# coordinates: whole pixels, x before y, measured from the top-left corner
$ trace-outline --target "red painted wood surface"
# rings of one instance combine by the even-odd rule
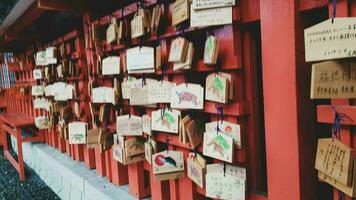
[[[309,78],[310,66],[306,65],[302,54],[303,50],[303,28],[309,26],[309,19],[301,18],[301,13],[312,12],[317,9],[324,9],[329,3],[325,0],[304,0],[294,1],[290,0],[275,2],[252,0],[238,2],[234,10],[234,25],[199,29],[188,29],[184,35],[193,41],[195,46],[202,47],[204,39],[194,39],[205,37],[207,30],[222,39],[219,55],[221,55],[221,69],[234,75],[236,85],[234,101],[224,108],[225,120],[241,124],[243,148],[236,151],[234,164],[247,167],[248,179],[247,199],[253,200],[280,199],[313,199],[316,177],[310,165],[314,157],[310,156],[314,150],[312,132],[310,125],[315,119],[309,99]],[[128,166],[123,166],[112,159],[112,150],[102,153],[99,149],[91,150],[82,145],[70,145],[60,138],[56,130],[44,131],[46,143],[66,152],[76,160],[85,162],[87,167],[96,169],[99,175],[108,177],[116,185],[129,184],[130,191],[138,198],[150,195],[155,199],[201,199],[205,191],[196,187],[188,178],[165,182],[155,182],[149,165],[144,162]],[[97,57],[92,49],[84,47],[84,38],[88,36],[89,24],[98,23],[106,27],[110,19],[109,14],[99,20],[90,18],[90,14],[86,12],[83,16],[84,24],[84,32],[74,31],[54,41],[51,45],[58,45],[65,41],[75,41],[75,51],[70,53],[72,59],[78,60],[78,64],[84,73],[79,77],[71,77],[67,80],[72,83],[77,82],[81,91],[87,91],[87,77],[93,75],[89,72],[95,72]],[[44,114],[38,111],[33,112],[31,95],[19,96],[15,90],[6,92],[6,98],[16,100],[6,103],[10,112],[25,112],[33,116]],[[17,86],[24,87],[35,84],[32,78],[33,65],[26,65],[28,69],[20,69],[16,63],[12,63],[11,68],[18,72]],[[258,109],[260,90],[258,83],[258,51],[259,37],[262,37],[264,110]],[[265,113],[268,186],[268,197],[255,193],[255,191],[266,191],[266,179],[260,158],[263,150],[262,117]],[[188,80],[203,83],[205,74],[215,70],[205,66],[200,58],[195,58],[193,70],[189,75],[200,78]],[[163,60],[167,60],[171,40],[178,35],[171,26],[161,36]],[[338,15],[343,16],[355,16],[356,6],[354,2],[347,3],[346,0],[338,0]],[[318,106],[318,121],[324,123],[332,123],[332,113],[329,106]],[[108,45],[103,41],[105,48],[104,54],[125,56],[126,45]],[[354,107],[352,101],[332,101],[338,110],[354,116]],[[80,97],[82,114],[79,120],[90,121],[88,105],[90,99],[86,93]],[[172,65],[165,62],[169,69],[164,79],[181,83],[185,81],[182,73],[171,71]],[[175,136],[169,135],[170,148],[183,151],[186,157],[190,146],[180,144]],[[342,140],[346,143],[352,145],[355,138],[350,132],[348,125],[354,125],[350,122],[344,121]],[[215,103],[206,102],[203,112],[213,120],[216,119]],[[137,8],[135,3],[125,8],[124,17],[131,17]],[[105,78],[99,75],[94,76],[100,83],[110,86],[113,77]],[[154,136],[157,141],[164,142],[167,137],[163,132]],[[151,46],[159,38],[154,34],[145,43]],[[113,14],[121,19],[121,9]],[[142,184],[149,177],[149,187]],[[132,46],[138,45],[138,40],[132,40]],[[148,1],[148,5],[155,4],[156,0]],[[261,36],[258,27],[259,19],[261,24]],[[160,76],[162,72],[158,71],[155,76]],[[145,177],[145,170],[150,176]],[[67,42],[67,50],[71,49]],[[171,17],[170,12],[167,17]]]

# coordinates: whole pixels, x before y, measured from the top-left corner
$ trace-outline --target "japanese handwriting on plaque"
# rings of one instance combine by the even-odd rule
[[[235,5],[235,0],[193,0],[192,7],[197,10],[198,9],[216,8],[221,7],[230,7]]]
[[[34,109],[43,109],[49,112],[51,107],[51,103],[49,99],[43,98],[37,98],[33,101]]]
[[[110,56],[108,57],[103,59],[102,62],[102,74],[105,75],[111,75],[120,74],[120,57],[116,56]]]
[[[339,140],[330,138],[320,139],[319,138],[316,157],[315,168],[319,171],[323,173],[337,181],[345,185],[350,185],[352,179],[353,161],[352,163],[353,157],[353,150],[347,146],[341,143]]]
[[[214,8],[210,9],[196,10],[192,8],[191,9],[191,14],[190,23],[191,27],[201,27],[208,26],[221,25],[232,24],[232,7],[223,7],[219,8]]]
[[[117,101],[115,94],[114,88],[106,87],[99,87],[97,88],[93,88],[92,91],[92,97],[93,103],[112,103],[114,106],[116,103],[116,99]]]
[[[204,135],[203,154],[207,156],[221,160],[232,163],[233,159],[233,139],[230,137],[220,133],[219,133],[215,132],[206,132]]]
[[[354,44],[356,37],[356,17],[348,17],[346,18],[335,18],[333,24],[331,17],[330,19],[304,30],[305,50],[305,57],[307,62],[316,61],[335,59],[343,58],[356,57],[356,47]]]
[[[176,25],[189,19],[189,0],[178,0],[173,4],[172,19],[172,25]]]
[[[207,166],[206,183],[206,196],[208,197],[221,199],[232,200],[245,200],[245,194],[246,174],[246,170],[243,168],[230,165],[226,165],[226,172],[224,173],[224,164],[211,164]]]
[[[86,142],[87,126],[88,126],[87,123],[83,122],[72,122],[68,124],[69,138],[69,144],[85,144]]]
[[[157,131],[159,131],[171,133],[178,133],[178,127],[179,123],[180,111],[174,110],[175,109],[171,110],[167,109],[163,110],[159,109],[161,110],[153,111],[152,113],[152,117],[151,121],[152,127],[151,125],[152,130]]]
[[[172,87],[176,86],[174,85],[176,84],[171,82],[165,81],[160,81],[150,84],[149,85],[149,101],[151,104],[156,103],[170,103],[171,101],[171,93]]]
[[[331,185],[338,190],[343,192],[349,196],[353,198],[356,197],[356,179],[354,178],[353,177],[352,183],[348,186],[334,180],[334,179],[327,175],[319,171],[318,173],[318,177],[320,181],[325,182]],[[354,159],[353,164],[353,173],[355,176],[356,172],[356,162]]]
[[[197,84],[181,84],[172,88],[171,102],[171,106],[172,108],[185,109],[203,109],[204,103],[204,88]]]
[[[142,46],[144,47],[137,47],[129,49],[126,52],[126,67],[128,71],[128,73],[132,74],[133,73],[153,73],[155,70],[155,61],[154,63],[155,57],[155,53],[154,48],[150,47],[146,47]]]
[[[219,121],[219,132],[233,138],[234,145],[235,143],[240,150],[241,148],[241,134],[240,125],[225,121]],[[205,128],[206,132],[216,132],[216,127],[217,123],[215,120],[214,122],[210,122],[205,124]]]
[[[342,61],[329,61],[325,62],[319,63],[313,65],[312,68],[311,91],[311,99],[348,98],[356,98],[356,63],[352,62]]]
[[[142,134],[142,118],[138,116],[131,115],[125,115],[121,116],[117,116],[116,124],[117,128],[117,133],[118,135],[129,136],[141,136]]]

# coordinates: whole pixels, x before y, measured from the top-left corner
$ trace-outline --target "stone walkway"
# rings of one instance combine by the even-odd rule
[[[3,200],[54,200],[59,198],[39,177],[33,170],[26,166],[25,168],[26,174],[26,180],[24,183],[20,183],[18,174],[17,172],[8,161],[4,159],[2,150],[0,150],[0,199]]]

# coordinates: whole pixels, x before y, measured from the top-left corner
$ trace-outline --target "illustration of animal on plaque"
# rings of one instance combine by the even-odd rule
[[[233,158],[233,138],[230,137],[220,133],[212,132],[205,132],[204,137],[203,154],[207,156],[225,161],[231,163]]]
[[[165,151],[158,153],[154,154],[152,158],[153,164],[153,168],[154,174],[168,173],[173,172],[183,171],[184,169],[184,163],[183,152],[177,151]]]

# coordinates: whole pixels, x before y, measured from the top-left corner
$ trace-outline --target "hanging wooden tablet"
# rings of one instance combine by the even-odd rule
[[[50,128],[50,121],[48,117],[46,116],[38,116],[36,117],[35,118],[35,126],[40,130],[42,130]]]
[[[227,103],[228,101],[229,88],[228,81],[226,78],[216,73],[215,73],[208,75],[206,79],[206,87],[205,85],[206,90],[205,95],[205,99],[211,101],[221,103]]]
[[[31,92],[32,96],[40,96],[44,95],[44,87],[41,85],[34,85],[36,86],[32,86],[32,88]]]
[[[116,19],[112,17],[111,22],[107,30],[106,31],[106,39],[108,44],[112,43],[117,40],[118,33],[117,35],[118,28],[118,24]]]
[[[173,5],[172,16],[172,25],[174,26],[179,24],[189,19],[190,14],[189,11],[189,4],[190,6],[189,0],[176,0]]]
[[[149,115],[146,114],[142,116],[142,125],[143,133],[145,133],[147,135],[152,136],[151,123],[151,119]]]
[[[50,112],[51,106],[52,105],[50,101],[51,100],[49,100],[45,98],[37,98],[35,99],[34,99],[33,103],[34,109],[43,109],[49,112]]]
[[[112,134],[107,131],[108,130],[102,129],[99,133],[99,140],[100,148],[100,152],[103,152],[111,148],[113,144],[113,138]]]
[[[130,90],[130,105],[137,106],[141,106],[148,105],[150,104],[149,99],[149,88],[147,85],[143,85],[145,86],[132,88]]]
[[[87,127],[87,123],[83,122],[72,122],[68,124],[69,140],[69,144],[85,144],[86,142]]]
[[[186,115],[181,121],[180,119],[179,126],[179,139],[180,143],[185,144],[187,144],[189,141],[188,137],[186,133],[186,123],[187,123],[192,120],[191,119],[189,115]]]
[[[219,71],[219,75],[226,78],[228,80],[229,92],[227,93],[229,93],[228,97],[229,95],[229,100],[233,100],[234,96],[234,84],[235,80],[234,82],[232,75],[230,73],[220,72]]]
[[[139,162],[145,160],[145,156],[144,154],[140,154],[129,157],[125,155],[125,153],[124,149],[117,145],[114,145],[113,148],[113,156],[114,160],[115,160],[123,164],[123,165],[127,165]]]
[[[234,150],[233,145],[233,139],[230,137],[220,133],[219,133],[215,132],[208,132],[204,133],[203,154],[207,156],[221,160],[232,163],[233,159],[233,154]]]
[[[35,58],[36,66],[43,66],[48,65],[46,57],[46,51],[40,51],[36,53],[36,57]]]
[[[325,61],[327,62],[317,63],[312,65],[311,88],[311,99],[316,99],[345,98],[356,98],[356,63],[348,61]]]
[[[153,173],[156,181],[158,180],[163,181],[161,180],[166,180],[175,179],[177,176],[176,172],[182,172],[184,175],[184,161],[183,152],[179,151],[162,151],[162,152],[154,154],[153,153],[152,159],[152,163]]]
[[[158,82],[150,84],[149,87],[149,95],[148,100],[149,98],[149,103],[153,104],[154,103],[170,103],[171,101],[171,93],[172,87],[176,86],[174,85],[176,84],[168,81],[158,81]]]
[[[219,132],[228,136],[232,138],[235,145],[240,149],[242,148],[241,145],[241,129],[240,125],[233,123],[225,121],[218,121],[220,122],[213,121],[212,122],[206,123],[205,126],[205,131],[208,132],[216,132],[217,123],[218,123],[219,128]]]
[[[182,63],[180,62],[185,62],[185,60],[187,53],[189,43],[186,39],[182,37],[179,37],[173,40],[170,49],[168,62],[177,62]]]
[[[37,69],[33,70],[33,78],[36,80],[41,80],[42,78],[42,70],[40,69]]]
[[[150,164],[152,163],[152,155],[156,153],[157,153],[157,144],[153,139],[149,138],[145,143],[145,157],[146,161]]]
[[[119,97],[120,93],[120,88],[119,83],[117,78],[114,78],[113,83],[113,87],[115,96],[118,97]]]
[[[204,105],[204,88],[197,84],[192,84],[188,83],[190,84],[181,84],[176,86],[172,88],[171,101],[171,106],[172,108],[185,109],[203,109]]]
[[[154,48],[142,46],[143,47],[137,47],[131,48],[126,50],[126,67],[129,74],[136,73],[151,73],[155,72],[155,52]]]
[[[156,47],[155,50],[155,69],[160,69],[162,65],[162,49],[161,45],[160,45]]]
[[[307,62],[326,60],[345,58],[356,57],[356,48],[354,44],[355,38],[353,37],[356,33],[356,26],[355,28],[356,18],[354,17],[342,17],[338,18],[334,18],[334,22],[332,24],[332,18],[329,19],[304,30],[305,50],[305,58]]]
[[[235,0],[193,0],[192,3],[192,8],[197,10],[202,9],[214,8],[223,7],[230,7],[235,5]]]
[[[131,38],[135,38],[143,36],[145,33],[144,21],[143,17],[139,15],[135,15],[132,21],[131,22]]]
[[[187,176],[195,183],[199,186],[199,187],[204,188],[205,179],[206,167],[206,162],[204,158],[204,157],[199,154],[190,153],[188,158],[187,161]]]
[[[136,78],[131,76],[126,77],[128,78],[124,78],[122,84],[121,82],[121,86],[122,98],[125,99],[130,99],[131,95],[130,90],[131,92],[131,88],[132,82],[136,80]]]
[[[76,118],[80,118],[81,117],[80,110],[80,106],[78,101],[75,101],[74,104],[74,111]]]
[[[206,40],[205,44],[204,53],[204,63],[208,65],[213,65],[217,63],[217,60],[219,48],[219,42],[217,37],[213,36],[209,36]]]
[[[336,181],[348,186],[351,185],[352,178],[353,162],[354,159],[353,154],[353,149],[344,144],[342,144],[339,140],[330,138],[318,139],[318,144],[315,164],[315,168],[319,171],[332,178]]]
[[[130,157],[136,155],[141,154],[145,152],[145,148],[144,146],[145,142],[143,138],[137,137],[132,137],[125,140],[125,153],[127,157]]]
[[[117,130],[117,134],[125,136],[141,136],[142,134],[142,118],[138,116],[131,115],[124,115],[122,116],[117,116],[116,122]]]
[[[235,200],[245,200],[246,180],[246,169],[230,165],[226,165],[226,169],[224,174],[224,164],[207,164],[206,183],[206,196],[212,198],[224,199]]]
[[[153,131],[160,131],[165,132],[178,134],[178,127],[179,123],[180,111],[174,110],[175,109],[171,110],[167,109],[163,110],[159,109],[161,110],[153,111],[152,114],[152,119],[151,121],[152,125],[151,127]]]
[[[102,61],[102,74],[105,75],[115,75],[120,74],[120,57],[116,56],[111,56],[104,58]]]
[[[352,198],[356,197],[356,160],[354,160],[353,163],[353,175],[352,182],[350,186],[343,185],[342,183],[338,182],[332,178],[323,173],[319,171],[318,172],[318,177],[320,181],[325,182],[329,184],[338,190],[341,191],[347,195]]]
[[[123,164],[124,162],[124,152],[123,148],[117,145],[114,145],[113,148],[113,159]]]
[[[99,136],[101,129],[102,128],[95,128],[97,129],[88,130],[87,136],[87,140],[86,143],[88,148],[91,149],[99,146]]]
[[[232,11],[232,7],[225,7],[206,9],[196,10],[191,7],[190,12],[191,10],[190,26],[193,27],[203,27],[212,26],[223,25],[232,24],[233,20]]]
[[[117,28],[117,44],[122,44],[124,36],[123,33],[124,31],[123,30],[124,26],[123,28],[124,24],[123,26],[123,20],[120,20],[120,21]]]
[[[191,69],[192,64],[193,60],[194,51],[194,47],[192,42],[189,42],[187,52],[187,54],[184,62],[175,62],[173,66],[173,69],[174,71],[182,69],[187,70],[187,69]]]
[[[188,135],[189,142],[191,147],[195,148],[199,146],[202,142],[203,140],[203,136],[204,130],[200,128],[195,120],[192,120],[185,125],[186,133],[187,137]]]

